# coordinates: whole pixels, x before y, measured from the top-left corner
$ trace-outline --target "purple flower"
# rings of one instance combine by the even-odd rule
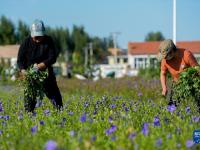
[[[127,112],[130,110],[128,109],[130,108],[126,107],[123,109]]]
[[[134,133],[130,133],[128,138],[131,139],[132,139],[136,136],[136,132],[132,132]]]
[[[186,107],[186,110],[185,108],[186,113],[190,113],[191,110],[190,107]]]
[[[110,139],[111,141],[115,141],[116,140],[116,136],[113,135]]]
[[[97,114],[97,110],[94,110],[93,115],[96,115]]]
[[[47,109],[45,110],[44,111],[44,115],[49,116],[50,115],[50,111],[51,110]]]
[[[11,117],[7,115],[5,116],[4,117],[5,120],[9,120],[10,118]]]
[[[142,92],[139,92],[138,95],[140,97],[143,95]]]
[[[111,127],[110,128],[106,130],[106,135],[109,135],[117,130],[117,127],[115,125],[111,125]]]
[[[56,150],[57,146],[57,143],[55,141],[51,140],[49,140],[45,145],[45,150]]]
[[[147,136],[149,133],[149,127],[148,129],[149,124],[148,123],[144,123],[143,126],[142,131],[145,136]]]
[[[34,112],[32,114],[35,118],[37,114],[38,113]]]
[[[3,110],[2,102],[0,102],[0,112],[4,111]]]
[[[89,106],[89,102],[85,101],[84,103],[84,107],[88,107]]]
[[[36,125],[32,127],[31,130],[31,131],[33,134],[37,131],[38,127],[37,125]]]
[[[96,141],[96,136],[94,134],[91,138],[92,143],[93,142]]]
[[[167,110],[172,113],[176,110],[176,107],[173,103],[172,105],[168,105]]]
[[[67,114],[71,115],[75,114],[71,111]]]
[[[111,104],[110,107],[111,108],[113,109],[117,107],[116,106],[115,104]]]
[[[186,146],[187,148],[191,148],[194,144],[192,140],[187,140],[186,142]]]
[[[162,145],[162,138],[160,138],[156,140],[156,146],[159,147]]]
[[[3,133],[2,129],[1,131],[0,129],[0,135],[4,134]]]
[[[109,116],[108,121],[111,122],[112,122],[113,119],[112,116]]]
[[[40,123],[40,125],[44,125],[45,124],[43,120],[41,120]]]
[[[158,116],[154,117],[154,126],[160,126],[160,120]]]
[[[200,117],[196,116],[193,116],[192,119],[195,123],[199,122],[200,118]]]
[[[84,113],[80,118],[80,120],[82,123],[86,121],[86,113]]]
[[[56,101],[54,97],[51,99],[52,104],[55,106],[56,106]]]

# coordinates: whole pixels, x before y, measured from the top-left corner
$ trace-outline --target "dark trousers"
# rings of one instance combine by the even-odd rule
[[[168,89],[167,97],[168,105],[170,105],[175,104],[173,105],[177,106],[179,102],[179,99],[175,99],[174,96],[174,88],[175,84],[172,80],[172,82]]]
[[[45,80],[44,85],[44,89],[46,96],[50,99],[52,103],[57,109],[61,109],[62,105],[63,107],[62,99],[59,88],[58,88],[55,76],[53,75],[51,76],[50,76]],[[33,111],[35,108],[36,102],[37,104],[36,96],[28,97],[30,96],[24,96],[24,106],[26,111],[29,112],[33,112]]]

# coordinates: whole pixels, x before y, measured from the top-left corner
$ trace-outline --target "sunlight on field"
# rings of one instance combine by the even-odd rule
[[[28,114],[24,112],[23,103],[23,93],[19,86],[1,86],[0,91],[0,149],[45,149],[53,148],[62,149],[100,149],[117,149],[121,150],[132,149],[166,149],[173,150],[175,149],[200,148],[200,145],[193,143],[193,131],[200,128],[200,115],[197,111],[195,104],[192,100],[182,100],[181,104],[177,107],[173,106],[167,106],[167,102],[160,94],[160,81],[155,79],[149,80],[145,80],[138,78],[125,78],[119,80],[107,79],[96,82],[87,80],[83,81],[60,79],[58,81],[63,97],[64,105],[63,111],[56,111],[47,98],[40,102],[34,113]]]

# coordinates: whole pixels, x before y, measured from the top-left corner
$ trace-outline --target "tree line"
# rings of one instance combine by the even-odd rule
[[[71,32],[67,27],[59,27],[53,28],[49,26],[46,26],[46,34],[51,36],[53,39],[55,43],[57,50],[57,54],[59,55],[59,59],[61,59],[66,60],[74,65],[80,66],[80,65],[84,64],[84,60],[85,50],[89,48],[89,43],[91,44],[92,42],[93,56],[93,62],[96,63],[102,63],[106,60],[104,59],[107,54],[107,50],[109,47],[113,47],[113,43],[112,38],[111,36],[102,38],[100,38],[96,36],[90,36],[85,30],[83,26],[78,26],[74,25]],[[4,16],[0,16],[0,45],[20,44],[30,33],[30,26],[21,20],[20,20],[15,24],[8,18]]]

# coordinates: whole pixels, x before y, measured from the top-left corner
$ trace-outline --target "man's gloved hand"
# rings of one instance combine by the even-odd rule
[[[25,75],[26,73],[25,69],[21,69],[19,73],[19,79],[21,80],[25,79]]]
[[[42,62],[38,64],[37,65],[38,69],[41,70],[45,70],[46,69],[46,65]]]

